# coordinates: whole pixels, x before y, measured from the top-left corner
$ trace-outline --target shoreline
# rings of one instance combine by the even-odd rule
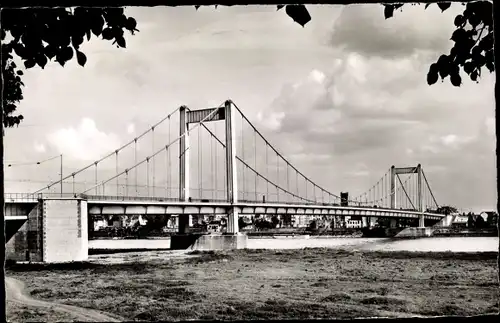
[[[353,234],[343,235],[318,235],[307,233],[270,233],[261,232],[248,234],[247,235],[249,239],[325,239],[348,238],[361,238],[365,239],[372,238],[391,238],[391,236],[366,236]],[[498,232],[494,231],[485,231],[479,232],[469,231],[461,232],[433,232],[433,234],[425,238],[461,237],[498,237]],[[147,237],[103,237],[89,238],[90,241],[124,240],[171,240],[171,236],[149,236]]]
[[[389,250],[361,250],[349,248],[339,248],[309,247],[304,248],[290,249],[249,249],[227,250],[212,250],[208,251],[200,250],[173,250],[169,248],[157,248],[153,249],[139,248],[123,249],[111,248],[107,249],[101,248],[97,248],[89,249],[89,257],[101,255],[106,255],[126,253],[129,254],[135,253],[139,254],[144,253],[182,253],[188,255],[204,255],[223,254],[236,253],[240,254],[267,253],[300,253],[304,251],[311,251],[328,252],[331,254],[347,254],[356,253],[361,255],[382,257],[383,258],[416,258],[439,259],[447,258],[454,259],[497,259],[499,252],[487,251],[413,251]],[[87,263],[85,261],[74,263]]]

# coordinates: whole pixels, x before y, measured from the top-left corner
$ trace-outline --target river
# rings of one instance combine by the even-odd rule
[[[499,245],[498,237],[429,237],[431,238],[407,239],[373,238],[304,238],[248,239],[247,248],[252,249],[293,249],[321,247],[343,249],[354,249],[372,251],[410,251],[433,252],[451,251],[452,252],[497,252]],[[147,239],[142,240],[89,240],[89,249],[161,249],[170,247],[170,239]]]

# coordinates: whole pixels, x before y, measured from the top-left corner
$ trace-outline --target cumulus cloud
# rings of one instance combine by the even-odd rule
[[[52,133],[47,136],[48,142],[66,157],[77,160],[86,161],[92,161],[97,159],[103,155],[110,152],[119,147],[120,143],[119,137],[115,134],[102,132],[97,127],[95,121],[89,118],[83,118],[77,127],[62,128]]]
[[[135,133],[135,125],[132,123],[130,123],[127,127],[127,132],[128,134],[132,134]]]
[[[449,40],[453,27],[453,18],[461,9],[459,5],[455,4],[447,11],[443,13],[435,6],[431,6],[426,10],[421,6],[404,5],[402,13],[397,11],[391,19],[384,19],[383,6],[371,5],[355,5],[345,6],[339,17],[334,24],[330,40],[331,45],[342,48],[347,51],[356,52],[369,57],[374,56],[393,58],[410,56],[417,51],[444,51],[449,49]]]
[[[34,143],[34,148],[36,152],[42,153],[46,151],[46,148],[44,144],[37,142]]]
[[[353,194],[374,184],[392,164],[402,167],[422,163],[427,174],[433,178],[433,189],[440,193],[441,203],[456,203],[460,200],[481,204],[491,199],[492,193],[473,200],[457,189],[446,190],[450,182],[466,184],[465,180],[477,183],[490,183],[494,169],[492,150],[494,142],[493,136],[483,136],[494,132],[493,114],[493,79],[488,75],[483,78],[481,86],[468,82],[458,89],[447,83],[438,83],[430,88],[425,82],[425,70],[431,62],[428,56],[424,56],[427,61],[418,56],[390,60],[379,57],[368,57],[355,53],[342,52],[337,55],[330,70],[312,70],[293,83],[285,84],[277,96],[261,114],[261,120],[272,119],[273,115],[280,114],[279,126],[267,129],[272,133],[280,147],[287,148],[286,142],[293,142],[295,154],[325,155],[321,168],[316,160],[309,160],[318,168],[311,171],[311,177],[330,182],[334,180],[344,183],[345,190],[355,187]],[[470,172],[478,165],[483,165],[485,172]],[[366,169],[355,166],[359,161],[371,165]]]

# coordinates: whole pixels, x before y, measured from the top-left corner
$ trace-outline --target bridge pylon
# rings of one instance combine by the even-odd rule
[[[423,208],[422,179],[422,168],[420,163],[415,167],[395,167],[394,164],[391,168],[390,182],[391,187],[390,198],[390,204],[392,209],[396,209],[397,205],[396,192],[396,176],[400,174],[417,174],[417,212],[423,212]],[[419,227],[425,227],[424,220],[424,215],[422,214],[419,218]]]
[[[179,192],[180,200],[185,202],[189,201],[190,194],[189,181],[189,125],[192,123],[199,123],[211,114],[214,115],[203,122],[225,121],[225,149],[227,189],[227,201],[232,205],[239,203],[238,202],[236,152],[234,117],[235,113],[231,101],[227,100],[222,107],[213,108],[198,110],[190,110],[184,106],[180,108],[180,164],[179,173],[180,183]],[[236,235],[239,231],[238,224],[238,211],[234,206],[230,206],[227,211],[228,220],[227,233]],[[182,234],[185,230],[183,227],[179,229]]]

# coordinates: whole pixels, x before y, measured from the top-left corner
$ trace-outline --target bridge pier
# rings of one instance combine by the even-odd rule
[[[28,215],[27,222],[22,226],[20,230],[6,246],[7,253],[5,258],[17,261],[26,261],[52,263],[79,261],[88,260],[88,222],[87,201],[80,199],[62,199],[47,199],[39,200],[38,204]]]
[[[423,214],[419,216],[419,227],[421,228],[425,228],[425,219]]]

